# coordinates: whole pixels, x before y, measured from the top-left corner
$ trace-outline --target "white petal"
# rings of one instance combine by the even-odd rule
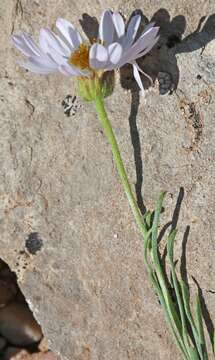
[[[116,32],[117,32],[118,37],[122,37],[124,35],[125,31],[125,24],[123,19],[121,15],[117,12],[116,12],[114,13],[113,13],[112,17]]]
[[[40,30],[40,34],[39,37],[40,45],[44,52],[49,52],[50,47],[51,48],[55,50],[55,51],[63,56],[69,56],[71,52],[71,51],[67,45],[56,35],[53,32],[46,28],[44,28]]]
[[[144,89],[140,75],[137,67],[136,64],[133,64],[133,71],[134,77],[141,91],[141,94],[144,95]]]
[[[132,17],[128,25],[128,26],[126,34],[126,44],[124,44],[128,47],[132,44],[136,37],[138,29],[139,29],[140,24],[141,20],[141,16],[139,15],[135,15],[137,16]]]
[[[119,62],[122,55],[123,50],[121,45],[118,43],[114,43],[110,45],[109,45],[108,49],[109,59],[112,64],[117,64]]]
[[[136,61],[134,61],[130,63],[132,65],[136,67],[138,71],[142,73],[146,78],[148,78],[151,84],[152,85],[153,85],[153,81],[151,77],[140,68]]]
[[[112,41],[113,40],[114,28],[112,18],[112,12],[109,10],[105,10],[102,15],[100,22],[99,29],[99,38],[107,45],[109,45]]]
[[[79,33],[71,23],[64,19],[60,18],[58,18],[56,22],[56,26],[68,42],[72,48],[77,48],[82,43],[82,39]]]
[[[100,44],[95,44],[91,46],[89,55],[90,61],[90,65],[92,68],[99,69],[105,69],[108,62],[108,52],[106,48]]]

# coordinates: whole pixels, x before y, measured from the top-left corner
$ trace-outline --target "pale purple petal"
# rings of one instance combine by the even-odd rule
[[[78,76],[78,72],[74,70],[69,65],[63,64],[65,65],[60,65],[59,67],[59,71],[65,75],[70,76]]]
[[[40,30],[39,40],[41,48],[42,48],[45,53],[49,52],[50,47],[51,48],[55,50],[58,54],[69,57],[71,53],[71,51],[67,45],[56,35],[53,32],[46,28],[44,28]]]
[[[82,42],[82,39],[78,31],[77,30],[69,29],[70,41],[71,44],[75,49],[79,47]]]
[[[141,35],[141,36],[145,34],[149,29],[154,27],[155,23],[156,22],[152,22],[147,25],[146,26],[144,29],[144,30]]]
[[[82,39],[79,33],[72,24],[68,21],[64,19],[60,18],[58,18],[56,22],[56,26],[68,42],[72,48],[76,48],[79,47],[82,42]]]
[[[11,38],[12,43],[14,44],[16,48],[20,50],[22,53],[28,57],[31,56],[39,56],[41,52],[39,48],[37,46],[33,41],[31,38],[31,46],[28,44],[30,44],[29,40],[30,36],[28,36],[28,41],[26,41],[26,35],[28,34],[23,34],[20,36],[13,35]],[[32,43],[34,43],[34,47],[33,48]]]
[[[135,42],[133,46],[132,46],[127,50],[125,51],[120,63],[120,67],[121,66],[127,62],[128,62],[137,58],[139,54],[143,52],[144,50],[144,54],[148,52],[149,52],[156,42],[158,38],[156,36],[158,32],[159,28],[157,27],[153,27],[155,28],[151,28]]]
[[[59,65],[64,64],[68,62],[68,58],[59,54],[55,49],[50,48],[48,53],[47,54],[48,57],[55,63]]]
[[[112,17],[115,28],[117,35],[119,38],[123,36],[125,33],[125,24],[123,19],[121,15],[117,12],[113,13]]]
[[[19,65],[27,70],[28,70],[32,72],[37,74],[46,75],[50,73],[51,72],[46,69],[43,69],[40,67],[34,65],[30,63],[29,62],[25,63],[18,62]]]
[[[157,42],[159,38],[159,36],[155,37],[157,38],[154,38],[148,47],[139,53],[138,54],[135,58],[136,59],[137,59],[143,56],[151,50],[152,48]]]
[[[67,64],[60,65],[59,67],[59,71],[63,73],[64,75],[71,76],[88,76],[88,72],[77,68],[72,66],[71,65],[67,63]]]
[[[107,65],[108,61],[108,52],[106,48],[103,45],[99,44],[94,44],[90,49],[89,57],[90,59],[90,67],[97,69],[105,69]]]
[[[39,63],[34,59],[36,58],[28,58],[29,61],[25,63],[20,61],[17,63],[21,66],[26,69],[31,71],[35,73],[42,74],[47,74],[52,73],[57,71],[57,67],[47,66],[47,65],[40,62]]]
[[[108,50],[109,59],[112,64],[117,64],[119,62],[122,55],[123,50],[121,45],[117,43],[112,43],[114,44],[109,45]]]
[[[140,37],[134,44],[131,48],[132,51],[137,53],[143,50],[149,46],[150,46],[151,42],[155,39],[159,30],[159,27],[153,27],[148,30],[143,34]]]
[[[47,69],[51,71],[56,71],[58,67],[58,64],[57,64],[48,57],[32,57],[28,58],[29,62],[44,69],[46,68]]]
[[[132,44],[136,37],[138,29],[139,29],[140,24],[141,20],[141,16],[139,15],[135,15],[137,16],[132,17],[128,25],[128,26],[126,34],[126,44],[125,42],[126,47],[128,47]]]
[[[31,36],[25,33],[23,33],[23,38],[26,44],[35,54],[35,55],[40,56],[42,55],[42,51],[41,50],[34,41],[31,37]]]
[[[112,12],[109,10],[105,10],[102,15],[100,22],[99,29],[99,38],[107,45],[111,44],[112,40],[113,40],[114,28],[112,18]]]

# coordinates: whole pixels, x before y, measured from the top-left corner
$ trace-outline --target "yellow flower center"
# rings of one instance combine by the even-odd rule
[[[70,64],[75,66],[81,69],[89,69],[89,52],[90,46],[89,46],[85,44],[80,44],[79,48],[72,53],[68,61],[69,63]]]

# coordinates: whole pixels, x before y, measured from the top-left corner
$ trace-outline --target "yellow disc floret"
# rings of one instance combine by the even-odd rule
[[[70,64],[75,66],[81,69],[89,69],[89,46],[85,44],[80,44],[79,48],[72,53],[68,61]]]

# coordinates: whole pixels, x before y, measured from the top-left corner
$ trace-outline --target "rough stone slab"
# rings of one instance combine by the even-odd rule
[[[147,91],[145,99],[139,100],[129,68],[117,75],[115,92],[106,102],[108,112],[113,124],[131,181],[134,185],[136,181],[134,158],[138,159],[138,187],[142,187],[145,205],[152,209],[160,191],[167,190],[163,225],[171,220],[180,188],[185,188],[178,224],[179,231],[176,243],[176,256],[181,257],[182,245],[186,243],[186,262],[191,290],[195,290],[192,275],[198,282],[211,315],[215,321],[214,282],[214,229],[214,186],[215,166],[214,66],[215,52],[214,31],[214,1],[193,0],[133,1],[102,1],[98,2],[61,0],[34,1],[24,0],[2,0],[0,4],[0,40],[3,47],[0,57],[0,120],[1,134],[0,138],[1,256],[18,275],[20,285],[34,313],[50,342],[51,347],[62,355],[62,359],[125,360],[180,359],[165,324],[159,303],[150,286],[143,263],[142,242],[119,182],[109,147],[97,119],[93,105],[82,103],[74,116],[65,117],[61,103],[68,94],[76,95],[73,79],[55,75],[44,77],[27,73],[15,64],[20,55],[10,44],[8,38],[12,32],[27,31],[37,37],[41,26],[53,27],[57,16],[65,17],[78,26],[83,13],[99,18],[102,10],[107,7],[122,11],[128,18],[133,10],[140,9],[147,19],[155,18],[161,27],[160,49],[156,48],[141,63],[145,71],[149,72],[153,78],[161,80],[163,74],[167,73],[172,82],[173,92],[161,95],[157,85]],[[25,251],[25,243],[31,233],[37,233],[43,244],[42,249],[33,256]],[[207,17],[198,30],[202,16]],[[188,238],[183,241],[185,231],[189,234]],[[143,169],[143,181],[141,185],[141,173]],[[135,145],[133,149],[130,132]]]

